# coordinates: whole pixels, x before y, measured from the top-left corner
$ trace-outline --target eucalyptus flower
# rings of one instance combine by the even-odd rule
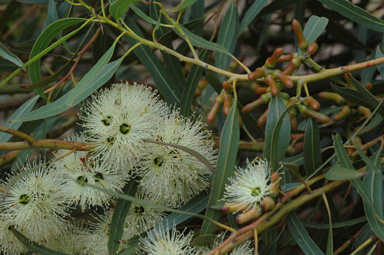
[[[141,243],[140,248],[139,254],[154,255],[181,255],[179,254],[188,255],[196,254],[196,249],[190,246],[190,243],[193,237],[193,231],[185,234],[185,230],[180,232],[173,227],[170,231],[167,227],[165,230],[162,226],[152,232],[150,232],[146,238],[140,238]]]
[[[81,118],[83,121],[83,126],[89,135],[90,141],[96,143],[96,147],[94,153],[102,159],[106,165],[116,165],[119,169],[124,168],[128,173],[144,153],[144,148],[143,139],[151,138],[162,116],[167,113],[167,108],[165,103],[159,100],[157,93],[149,87],[136,84],[132,85],[131,84],[114,84],[110,89],[101,90],[96,96],[93,96],[93,100],[82,107],[83,114]]]
[[[203,190],[209,186],[208,177],[213,173],[205,165],[194,156],[181,149],[168,145],[147,142],[145,146],[147,153],[143,158],[139,167],[136,172],[142,178],[140,186],[149,198],[154,201],[157,201],[171,207],[180,207]],[[182,117],[177,110],[173,110],[170,114],[164,117],[156,133],[156,141],[163,143],[172,144],[185,147],[193,150],[204,156],[213,166],[216,164],[217,152],[214,148],[214,142],[210,137],[210,133],[203,129],[204,125],[201,119],[193,120],[189,118]]]
[[[242,203],[245,205],[242,207],[238,210],[246,211],[253,207],[257,207],[261,201],[271,193],[271,189],[275,183],[271,183],[271,169],[267,161],[261,159],[251,163],[247,160],[247,165],[245,169],[237,168],[237,170],[234,177],[229,178],[230,184],[225,187],[225,191],[223,200],[227,203]]]
[[[66,221],[62,218],[67,216],[64,195],[61,190],[61,185],[60,180],[56,174],[49,171],[47,166],[41,160],[37,160],[28,163],[21,169],[19,173],[9,176],[7,180],[8,182],[18,174],[21,176],[12,186],[6,196],[5,200],[0,203],[0,208],[3,212],[3,214],[9,216],[9,224],[13,225],[17,230],[22,230],[25,235],[36,242],[43,242],[65,230],[66,226]],[[2,186],[5,187],[8,183],[3,183]]]

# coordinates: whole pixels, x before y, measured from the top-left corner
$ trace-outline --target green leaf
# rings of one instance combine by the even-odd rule
[[[217,238],[217,235],[213,234],[207,234],[203,235],[200,235],[194,239],[192,240],[191,244],[192,246],[203,247],[212,247],[213,241],[214,243],[215,238]]]
[[[217,164],[216,169],[216,175],[213,179],[213,182],[209,201],[209,205],[216,204],[222,197],[224,193],[225,185],[229,183],[228,178],[234,174],[235,164],[237,156],[238,146],[240,135],[239,125],[238,120],[237,104],[233,104],[225,122],[221,136],[220,141],[220,146]],[[204,221],[203,225],[201,229],[201,234],[209,234],[213,233],[216,227],[212,222]],[[216,220],[220,217],[221,213],[213,209],[208,208],[206,211],[206,217]]]
[[[381,150],[379,150],[369,159],[363,157],[364,161],[368,160],[372,161],[367,166],[366,170],[367,174],[364,178],[363,183],[367,191],[368,196],[372,202],[375,210],[371,210],[370,206],[363,199],[364,208],[369,224],[371,228],[379,238],[383,241],[384,239],[384,226],[383,221],[384,217],[383,212],[383,188],[382,169],[380,159],[381,154]],[[360,155],[364,155],[361,151]]]
[[[16,237],[21,242],[30,250],[38,254],[43,255],[71,255],[69,254],[56,251],[53,250],[40,245],[30,240],[23,235],[12,227],[12,231],[13,233]]]
[[[367,108],[370,108],[371,111],[373,111],[378,107],[379,107],[377,111],[383,118],[384,116],[384,105],[381,104],[379,100],[360,83],[352,76],[350,76],[350,78],[360,95],[364,100],[368,102],[370,106]]]
[[[50,104],[41,107],[33,111],[26,116],[18,119],[14,120],[14,122],[25,121],[29,121],[41,119],[57,115],[67,110],[76,105],[85,99],[112,77],[115,72],[120,65],[124,57],[109,63],[100,70],[95,77],[91,78],[94,83],[88,87],[84,87],[84,83],[81,82],[73,89],[57,100]],[[75,90],[78,92],[76,93],[72,92]],[[81,88],[79,86],[82,84]]]
[[[351,220],[348,220],[341,222],[332,223],[332,228],[343,228],[355,225],[367,221],[367,217],[366,216],[362,216]],[[329,229],[329,224],[320,224],[305,222],[301,221],[302,225],[307,228],[322,229]]]
[[[317,125],[317,121],[312,118],[308,118],[307,121],[307,126],[305,131],[304,142],[304,150],[303,154],[304,160],[304,165],[306,172],[307,176],[311,175],[322,163],[321,155],[320,140],[319,131]]]
[[[82,100],[90,95],[99,88],[110,79],[122,62],[123,58],[117,60],[108,64],[114,52],[117,41],[115,41],[112,45],[104,54],[92,68],[88,72],[81,80],[68,94],[66,102],[67,106],[73,107],[73,106],[78,104]]]
[[[115,210],[112,219],[110,229],[110,234],[108,244],[108,250],[109,254],[117,254],[119,247],[121,238],[123,234],[124,230],[125,220],[128,214],[131,205],[131,201],[129,201],[119,198],[116,204]],[[132,196],[134,196],[136,192],[138,183],[133,179],[127,183],[123,189],[123,193]]]
[[[180,211],[189,212],[187,213],[196,214],[202,212],[207,206],[209,197],[209,193],[203,192],[194,198],[181,208],[180,207]],[[153,233],[153,231],[158,230],[161,228],[165,229],[169,227],[169,229],[181,223],[186,221],[187,219],[191,218],[191,215],[175,213],[171,213],[153,228],[151,232]]]
[[[117,19],[121,18],[128,9],[132,3],[136,2],[140,0],[116,0],[112,2],[110,6],[110,13],[113,17]]]
[[[338,12],[342,15],[350,19],[355,22],[364,26],[368,28],[379,32],[384,33],[384,22],[363,9],[357,6],[346,0],[318,0],[322,3],[326,5],[332,9]]]
[[[305,26],[303,33],[308,43],[314,42],[319,37],[326,27],[328,23],[328,19],[324,17],[319,17],[314,15],[310,17],[310,18]]]
[[[325,178],[326,178],[330,180],[347,180],[361,177],[363,174],[354,170],[336,165],[335,165],[326,173]]]
[[[201,66],[194,65],[191,69],[188,75],[187,82],[182,94],[181,101],[180,111],[181,115],[185,116],[189,116],[191,112],[191,107],[192,103],[199,80],[202,78],[202,74],[204,70]],[[208,57],[208,50],[205,49],[200,52],[199,58],[203,61],[206,61]]]
[[[382,65],[377,65],[376,67],[383,79],[384,77],[384,64],[380,64]],[[384,57],[384,55],[381,51],[379,47],[377,47],[375,56],[376,58],[380,58]]]
[[[88,19],[78,18],[64,18],[66,19],[61,19],[51,24],[43,31],[35,42],[29,57],[29,61],[35,60],[30,64],[28,69],[31,83],[35,83],[41,80],[40,65],[40,58],[45,54],[40,54],[45,52],[51,47],[48,47],[49,43],[62,31],[67,28],[77,24],[86,22]],[[66,35],[50,46],[55,47],[65,41],[72,36],[82,29],[82,26]],[[41,89],[36,90],[41,96],[45,97]]]
[[[29,113],[36,103],[39,98],[38,96],[34,96],[34,97],[28,100],[15,111],[8,120],[3,126],[5,126],[16,130],[20,127],[22,123],[14,123],[10,121],[12,121],[20,118],[29,114]],[[0,142],[8,142],[12,135],[9,134],[1,131],[0,136]]]
[[[233,53],[237,40],[239,23],[239,19],[237,9],[234,2],[232,2],[223,19],[219,32],[217,43],[222,46],[226,48],[228,52]],[[215,60],[216,67],[226,70],[229,65],[230,61],[230,56],[221,52],[217,52]],[[224,75],[219,75],[220,82],[224,81]]]
[[[154,143],[156,144],[173,147],[181,150],[193,156],[194,157],[208,168],[214,175],[214,169],[210,162],[202,155],[198,152],[194,150],[184,146],[162,142],[148,139],[143,139],[144,142]]]
[[[245,14],[244,17],[241,22],[239,27],[238,34],[241,34],[246,28],[255,18],[260,12],[264,6],[265,6],[268,1],[269,0],[260,0],[258,1],[254,1]],[[274,11],[276,10],[275,8]],[[293,0],[289,0],[291,1]]]
[[[303,226],[298,217],[295,213],[290,213],[288,216],[286,221],[290,231],[297,243],[305,254],[310,255],[319,255],[324,254],[314,242],[309,235],[306,230]]]
[[[181,11],[182,11],[187,8],[194,4],[197,0],[183,0],[180,4],[175,7],[176,10]]]
[[[343,87],[340,87],[332,84],[331,86],[333,91],[334,91],[341,96],[347,100],[358,104],[364,106],[368,108],[372,108],[371,107],[370,103],[364,100],[359,92],[355,90]]]
[[[285,155],[285,151],[289,144],[290,136],[290,121],[288,115],[286,114],[294,105],[287,110],[284,103],[279,94],[275,96],[272,96],[271,100],[269,104],[267,120],[266,127],[266,132],[264,152],[264,157],[270,161],[271,167],[273,172],[278,170],[280,167],[280,162],[284,160]]]
[[[195,34],[190,31],[185,27],[183,25],[179,24],[180,27],[188,38],[189,38],[192,44],[192,45],[210,50],[219,52],[232,56],[228,50],[224,47],[218,44],[207,40]],[[178,29],[173,28],[173,29],[178,35],[182,37],[179,31],[176,30]]]
[[[0,44],[0,56],[5,59],[11,62],[24,70],[25,70],[25,67],[23,62],[15,55],[10,51],[8,50],[6,46],[4,46],[1,42]]]
[[[181,91],[177,88],[172,85],[171,80],[172,80],[165,69],[162,63],[151,50],[148,46],[141,45],[134,49],[134,53],[138,56],[140,60],[150,73],[159,91],[164,97],[167,102],[171,105],[179,105],[181,96]],[[128,26],[137,34],[140,36],[143,36],[139,28],[131,18],[127,17]],[[131,45],[134,45],[138,41],[128,36],[124,36]]]

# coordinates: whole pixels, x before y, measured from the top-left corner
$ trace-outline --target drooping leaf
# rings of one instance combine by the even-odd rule
[[[25,70],[25,67],[23,62],[15,55],[5,46],[1,43],[0,44],[0,56],[5,59],[11,62],[21,68]]]
[[[23,243],[28,249],[36,253],[36,254],[47,255],[70,255],[70,254],[59,252],[45,247],[34,242],[30,240],[15,229],[13,227],[12,230],[13,233],[19,241]]]
[[[384,78],[384,64],[380,64],[382,65],[377,65],[376,67],[378,71],[379,71],[381,76]],[[376,58],[380,58],[384,57],[384,55],[381,51],[379,47],[377,47],[375,56]]]
[[[222,46],[226,48],[228,52],[233,53],[237,41],[239,25],[239,21],[238,12],[235,3],[233,2],[227,11],[223,19],[219,32],[217,43]],[[230,60],[230,56],[221,52],[217,52],[215,60],[216,67],[226,70],[229,64]],[[221,82],[225,79],[223,75],[218,75]]]
[[[326,173],[325,177],[330,180],[347,180],[356,178],[360,178],[363,174],[359,172],[356,172],[356,170],[343,167],[340,166],[336,164]]]
[[[241,34],[246,28],[255,18],[260,12],[266,4],[269,1],[267,0],[261,0],[259,1],[254,1],[247,11],[239,26],[239,29],[238,34]]]
[[[21,125],[23,123],[14,123],[10,121],[12,121],[20,118],[27,115],[32,109],[35,105],[37,101],[39,98],[38,96],[34,96],[34,97],[28,100],[15,111],[8,120],[8,122],[4,123],[4,126],[17,130]],[[0,134],[0,142],[8,142],[12,135],[2,132]]]
[[[225,122],[222,133],[221,132],[220,146],[217,164],[216,169],[216,175],[213,179],[213,182],[209,201],[209,205],[215,204],[221,199],[224,192],[225,184],[229,183],[228,178],[234,174],[235,164],[237,156],[238,146],[240,134],[237,112],[237,104],[233,104]],[[212,222],[204,221],[203,225],[201,229],[201,234],[211,234],[216,229]],[[218,219],[221,213],[220,213],[213,209],[207,208],[205,216],[214,220]]]
[[[297,243],[305,254],[312,255],[320,255],[324,254],[316,244],[311,238],[308,233],[303,226],[297,215],[294,213],[290,213],[288,216],[286,221],[290,231]]]
[[[121,238],[123,234],[125,225],[125,220],[128,214],[131,205],[131,201],[128,201],[120,198],[117,201],[115,209],[113,215],[110,227],[110,232],[108,244],[108,248],[109,254],[117,254],[118,252]],[[133,179],[127,183],[123,189],[123,193],[132,196],[134,196],[136,192],[138,183]]]
[[[114,0],[110,6],[110,9],[109,9],[112,16],[117,19],[121,18],[128,9],[132,3],[136,2],[140,0],[115,0],[115,2]]]
[[[320,142],[320,138],[316,120],[312,118],[308,118],[307,122],[307,126],[305,131],[304,142],[304,164],[307,175],[311,175],[322,163],[321,154]]]
[[[355,22],[375,31],[379,32],[384,33],[384,22],[378,18],[374,16],[365,10],[350,2],[346,0],[318,0],[322,3],[326,5],[333,10],[337,11],[342,15],[354,21]]]

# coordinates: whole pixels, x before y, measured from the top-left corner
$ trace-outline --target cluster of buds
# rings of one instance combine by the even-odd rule
[[[258,219],[263,213],[263,212],[267,212],[274,208],[275,204],[275,198],[279,195],[280,183],[280,175],[277,171],[271,175],[271,184],[268,188],[263,197],[260,201],[245,202],[228,203],[223,205],[220,210],[226,213],[233,213],[242,212],[236,216],[236,221],[239,224],[244,224],[252,220]],[[262,190],[257,190],[260,192]]]

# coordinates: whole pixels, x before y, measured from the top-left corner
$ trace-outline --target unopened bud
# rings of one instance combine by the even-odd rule
[[[214,103],[210,111],[207,116],[207,121],[208,123],[212,123],[214,120],[223,102],[221,95],[219,95],[219,96],[215,98]]]
[[[276,72],[275,74],[276,78],[277,78],[282,81],[285,86],[289,88],[292,88],[293,86],[294,85],[292,80],[287,76],[284,73],[280,72]]]
[[[225,81],[222,83],[222,86],[225,92],[227,93],[231,93],[233,92],[233,88],[230,84],[229,82]]]
[[[259,78],[260,78],[264,77],[265,73],[265,70],[264,69],[259,67],[258,69],[257,67],[255,71],[248,74],[248,78],[250,81],[255,80]]]
[[[278,61],[278,60],[283,53],[283,49],[281,48],[276,48],[278,49],[274,49],[276,50],[274,51],[272,56],[268,58],[267,59],[265,63],[265,67],[270,68],[275,66]]]
[[[293,54],[290,54],[286,55],[281,55],[278,60],[278,62],[284,62],[291,61],[293,57]]]
[[[364,85],[367,90],[370,91],[371,91],[373,86],[372,83],[368,82],[366,83],[364,84],[366,85]]]
[[[240,214],[236,217],[236,222],[239,224],[243,224],[248,222],[253,219],[256,219],[260,217],[262,213],[261,209],[257,208],[252,208],[247,211],[247,212]]]
[[[265,94],[267,92],[267,88],[265,87],[256,87],[254,90],[255,94]]]
[[[308,47],[308,43],[305,38],[303,32],[302,28],[298,20],[294,19],[292,22],[292,27],[295,34],[297,38],[298,42],[298,46],[300,50],[304,51]]]
[[[321,92],[318,94],[319,98],[328,100],[332,100],[333,101],[339,105],[344,105],[346,102],[346,100],[338,94],[333,92]]]
[[[313,118],[319,121],[320,122],[325,124],[331,122],[330,118],[328,116],[318,112],[314,111],[310,109],[304,105],[299,105],[298,108],[301,113],[305,115]]]
[[[315,42],[311,42],[309,45],[307,50],[308,54],[312,55],[316,53],[318,49],[318,44]]]
[[[257,125],[260,126],[264,125],[266,123],[268,114],[268,109],[258,118],[257,123]]]
[[[274,198],[278,196],[279,194],[279,192],[281,180],[280,174],[277,172],[273,172],[271,176],[271,181],[273,184],[273,185],[270,190],[271,193],[268,195]]]
[[[340,121],[348,117],[352,112],[351,107],[349,105],[345,105],[345,107],[344,105],[339,113],[338,113],[333,117],[335,121]]]
[[[242,108],[242,112],[245,113],[247,113],[255,109],[259,106],[265,104],[266,104],[270,101],[271,97],[271,95],[272,94],[268,93],[260,96],[259,98],[252,102],[246,105]]]
[[[367,108],[363,106],[359,105],[357,109],[359,113],[363,114],[366,119],[368,119],[371,114],[371,111]]]
[[[266,197],[261,201],[260,206],[261,207],[263,211],[268,211],[272,209],[275,205],[275,201],[270,197]]]
[[[228,213],[242,211],[242,209],[246,209],[248,207],[247,204],[243,203],[232,203],[230,204],[225,204],[219,209],[223,212]]]
[[[266,82],[270,89],[271,94],[273,95],[277,95],[279,91],[277,85],[273,76],[271,75],[267,75],[266,80],[265,78],[265,82]]]
[[[223,97],[223,111],[225,115],[228,115],[232,105],[232,95],[230,94],[225,93]]]
[[[345,73],[344,75],[347,85],[348,88],[352,89],[356,89],[354,84],[351,78],[351,74],[349,73]]]
[[[308,99],[303,103],[310,106],[312,106],[310,107],[314,110],[319,110],[320,106],[320,104],[317,100],[312,97],[308,97]]]

